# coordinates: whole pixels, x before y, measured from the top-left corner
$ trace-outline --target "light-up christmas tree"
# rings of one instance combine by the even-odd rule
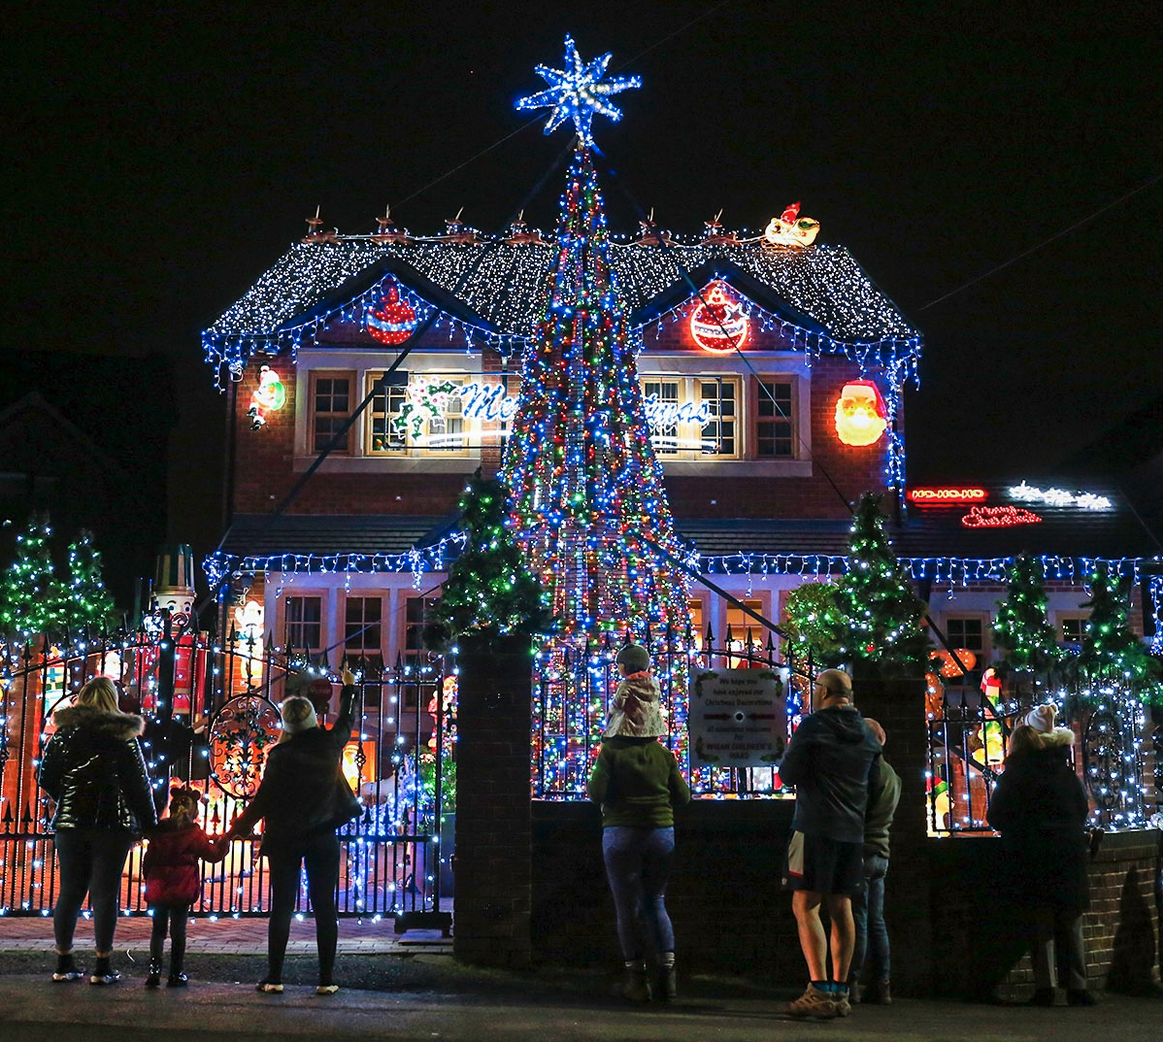
[[[801,659],[811,657],[814,665],[824,668],[839,666],[844,660],[841,643],[846,627],[840,587],[834,584],[822,583],[804,583],[789,593],[784,610],[785,649],[791,656]]]
[[[95,635],[105,633],[114,622],[115,608],[113,600],[104,584],[101,552],[94,546],[92,532],[82,529],[78,540],[70,544],[68,550],[70,579],[66,590],[67,600],[67,622],[70,629],[79,629]]]
[[[1085,626],[1079,660],[1080,669],[1094,680],[1104,679],[1119,685],[1140,702],[1163,704],[1163,685],[1160,681],[1160,666],[1128,624],[1129,592],[1116,574],[1104,564],[1096,567],[1089,578],[1092,599],[1082,605],[1092,610]]]
[[[685,552],[677,538],[659,466],[652,449],[624,303],[611,267],[605,213],[595,172],[592,121],[595,111],[616,119],[621,115],[605,98],[639,83],[636,78],[603,79],[610,54],[584,64],[567,36],[565,70],[536,69],[550,87],[518,102],[518,109],[552,108],[546,133],[570,119],[577,129],[577,145],[567,178],[556,235],[556,259],[546,274],[547,305],[525,354],[520,398],[502,468],[510,493],[510,525],[549,594],[560,629],[541,662],[546,676],[560,683],[560,699],[538,711],[562,737],[547,773],[580,778],[589,754],[589,741],[604,718],[604,706],[586,697],[583,670],[599,668],[591,652],[616,635],[659,647],[670,636],[685,634],[689,624],[688,583],[684,572],[672,563]]]
[[[1059,666],[1062,660],[1062,651],[1056,640],[1056,633],[1047,616],[1047,603],[1042,566],[1028,555],[1018,555],[1009,569],[1006,601],[1000,602],[992,631],[994,644],[1004,652],[997,669],[1002,676],[1017,671],[1032,671],[1039,679],[1044,679]]]
[[[24,642],[35,636],[57,638],[64,632],[67,618],[64,588],[55,577],[50,542],[52,532],[47,515],[34,515],[29,521],[26,531],[17,535],[15,558],[0,580],[0,634],[9,639]]]
[[[848,568],[840,581],[840,602],[845,625],[841,641],[843,655],[849,663],[864,662],[876,669],[882,676],[921,676],[928,653],[928,639],[922,627],[925,606],[914,593],[906,570],[896,557],[885,529],[885,518],[880,509],[880,496],[866,492],[858,502],[851,529]]]

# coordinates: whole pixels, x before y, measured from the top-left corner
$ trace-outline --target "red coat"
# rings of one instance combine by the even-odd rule
[[[221,861],[226,852],[209,839],[200,828],[192,823],[176,829],[167,818],[149,836],[149,845],[143,860],[143,871],[146,901],[150,904],[190,905],[198,899],[201,887],[198,860]]]

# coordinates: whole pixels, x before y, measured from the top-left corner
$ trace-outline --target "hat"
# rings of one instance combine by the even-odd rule
[[[1051,702],[1035,707],[1023,716],[1018,717],[1017,723],[1029,726],[1034,733],[1035,744],[1041,748],[1059,747],[1073,744],[1075,737],[1071,728],[1056,726],[1057,707]]]
[[[644,672],[650,669],[650,654],[647,648],[633,643],[624,646],[619,652],[616,658],[616,663],[627,666],[633,672]]]
[[[316,710],[312,702],[307,698],[300,696],[292,696],[283,702],[280,709],[283,729],[288,734],[293,735],[317,726]]]
[[[644,738],[656,738],[668,733],[667,727],[659,701],[659,687],[652,678],[639,678],[622,681],[612,702],[607,726],[602,738],[621,737]]]

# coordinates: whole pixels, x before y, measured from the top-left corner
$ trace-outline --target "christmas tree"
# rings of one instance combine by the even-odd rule
[[[519,108],[553,107],[547,132],[569,118],[577,125],[578,141],[566,184],[556,236],[557,259],[546,275],[547,306],[525,355],[520,398],[502,468],[511,496],[511,518],[515,534],[552,597],[552,607],[565,641],[581,647],[587,637],[628,632],[641,641],[649,634],[685,633],[689,622],[686,576],[671,562],[682,556],[659,467],[652,449],[624,302],[612,272],[604,206],[594,170],[591,124],[595,110],[616,119],[620,114],[604,97],[638,83],[628,79],[603,80],[609,55],[584,64],[567,36],[566,70],[537,69],[551,87],[518,103]]]
[[[55,577],[50,542],[52,532],[47,515],[35,515],[30,518],[26,531],[17,535],[15,558],[0,580],[0,633],[10,639],[25,641],[37,635],[55,639],[63,634],[67,619],[65,590]]]
[[[1047,675],[1061,663],[1062,652],[1056,641],[1056,632],[1047,619],[1047,602],[1041,565],[1026,555],[1018,555],[1010,566],[1006,601],[998,603],[999,609],[993,625],[994,644],[1005,652],[997,668],[1000,675],[1020,670],[1031,670],[1041,676]]]
[[[68,550],[70,580],[66,591],[67,599],[68,625],[70,629],[78,629],[97,634],[105,633],[113,623],[115,615],[114,601],[104,585],[101,555],[94,545],[92,533],[82,528],[78,540],[70,544]]]
[[[1126,686],[1135,697],[1144,702],[1163,705],[1163,685],[1159,680],[1160,669],[1158,661],[1152,658],[1143,643],[1128,625],[1130,590],[1106,564],[1099,564],[1089,577],[1091,599],[1081,606],[1092,609],[1085,627],[1079,661],[1080,669],[1096,678],[1104,678]]]
[[[785,652],[796,658],[812,657],[814,664],[824,667],[834,667],[843,664],[844,654],[841,650],[841,639],[846,627],[838,585],[822,583],[804,583],[789,593],[785,608]]]
[[[880,509],[880,496],[866,492],[857,504],[851,531],[848,567],[839,584],[839,601],[844,619],[840,651],[848,663],[864,662],[874,667],[883,676],[921,676],[928,652],[928,639],[922,627],[925,606],[914,593],[907,572],[897,559],[885,530],[885,519]]]
[[[526,567],[523,556],[506,529],[506,489],[499,480],[482,478],[479,470],[469,482],[459,504],[466,543],[451,569],[425,631],[425,641],[430,647],[445,648],[467,633],[477,634],[487,639],[506,634],[536,635],[550,629],[551,620],[547,605],[548,597]]]

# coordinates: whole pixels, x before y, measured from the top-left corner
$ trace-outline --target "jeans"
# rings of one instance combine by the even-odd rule
[[[186,904],[158,904],[149,905],[153,915],[150,944],[150,957],[152,962],[161,963],[164,953],[164,944],[168,931],[171,938],[171,972],[175,974],[182,972],[186,945],[186,929],[190,906]]]
[[[128,832],[90,829],[62,829],[57,831],[54,842],[60,868],[60,884],[53,916],[55,945],[59,952],[71,951],[78,916],[86,894],[90,896],[96,948],[98,955],[106,955],[112,950],[120,902],[120,881],[126,858],[135,838]]]
[[[661,828],[610,827],[603,830],[603,855],[617,915],[617,931],[624,960],[641,960],[649,943],[657,953],[674,951],[674,932],[663,900],[672,864],[675,844],[673,827]]]
[[[301,866],[305,865],[310,899],[315,920],[320,984],[332,984],[338,933],[335,893],[339,875],[339,841],[334,833],[324,833],[267,853],[269,868],[271,903],[268,937],[268,980],[280,981],[296,898],[299,890]]]
[[[852,896],[852,910],[855,927],[855,942],[849,978],[860,979],[867,954],[871,969],[870,980],[885,981],[891,979],[890,946],[884,915],[884,883],[889,863],[887,858],[871,854],[864,854],[865,888]]]

